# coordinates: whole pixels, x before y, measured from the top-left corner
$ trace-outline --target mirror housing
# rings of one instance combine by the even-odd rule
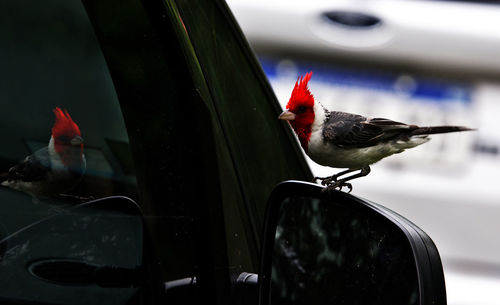
[[[446,294],[443,270],[438,250],[429,236],[414,224],[398,214],[382,206],[339,191],[325,192],[323,187],[315,184],[296,181],[287,181],[276,186],[269,198],[264,226],[261,263],[259,274],[259,304],[300,304],[304,303],[389,304],[394,301],[399,304],[446,304]]]

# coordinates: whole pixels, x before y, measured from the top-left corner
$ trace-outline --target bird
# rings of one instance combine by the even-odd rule
[[[288,121],[297,136],[301,146],[305,152],[314,162],[324,166],[347,169],[334,175],[326,177],[315,177],[314,182],[320,181],[323,186],[330,190],[334,189],[341,190],[346,186],[352,192],[352,184],[347,181],[368,175],[371,170],[370,165],[392,155],[423,144],[430,140],[429,135],[443,133],[469,131],[474,129],[462,126],[435,126],[423,127],[399,122],[384,118],[372,118],[340,111],[329,111],[316,99],[307,87],[312,75],[312,71],[298,78],[293,89],[285,110],[279,115],[279,119]],[[360,171],[349,176],[345,176],[356,171]]]
[[[10,168],[7,172],[0,174],[0,185],[19,191],[24,192],[32,196],[34,202],[38,202],[38,198],[47,198],[62,194],[74,188],[82,178],[86,170],[86,161],[84,153],[84,143],[79,126],[73,120],[67,110],[63,110],[56,106],[53,110],[55,117],[55,121],[51,131],[51,136],[47,146],[38,150]]]

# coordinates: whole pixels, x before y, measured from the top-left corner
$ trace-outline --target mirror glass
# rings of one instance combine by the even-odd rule
[[[367,207],[332,202],[328,200],[300,196],[287,198],[283,201],[279,214],[273,249],[270,300],[272,304],[419,304],[419,297],[417,271],[411,246],[406,236],[394,223]]]

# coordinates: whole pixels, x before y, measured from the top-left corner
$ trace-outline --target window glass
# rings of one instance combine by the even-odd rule
[[[140,303],[138,282],[142,281],[143,241],[143,225],[139,210],[132,202],[123,199],[91,203],[98,199],[114,195],[126,196],[137,201],[137,186],[124,120],[107,66],[84,7],[79,0],[24,1],[7,0],[0,2],[0,136],[3,142],[0,146],[0,286],[0,302],[22,304],[36,302],[47,304],[131,304]],[[110,202],[115,205],[110,211]]]
[[[114,88],[102,54],[84,9],[80,1],[51,1],[52,5],[37,1],[12,1],[0,2],[1,79],[0,86],[0,135],[3,141],[0,150],[0,171],[2,172],[0,194],[1,207],[0,220],[6,234],[14,232],[18,229],[67,205],[71,205],[92,199],[118,194],[136,198],[136,185],[133,166],[129,151],[127,134]],[[74,138],[78,133],[71,121],[78,127],[83,147],[83,158],[77,157],[81,148]],[[56,136],[53,147],[49,148],[52,135]],[[28,162],[22,162],[28,155],[33,155]]]
[[[419,304],[419,288],[417,268],[411,246],[402,230],[386,218],[367,210],[355,208],[345,202],[298,196],[284,199],[280,210],[273,248],[270,297],[272,304],[341,304],[347,300],[349,304]]]

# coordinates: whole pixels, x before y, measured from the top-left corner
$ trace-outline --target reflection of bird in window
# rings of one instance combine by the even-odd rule
[[[345,185],[352,191],[352,186],[347,181],[360,177],[368,175],[370,171],[370,165],[393,154],[402,152],[406,149],[415,147],[429,141],[428,135],[434,134],[472,130],[470,128],[458,126],[444,126],[422,127],[398,122],[382,118],[369,118],[359,115],[335,111],[329,111],[316,101],[307,86],[313,72],[310,72],[296,82],[285,111],[278,117],[283,120],[288,120],[298,137],[302,147],[312,160],[321,165],[338,168],[346,168],[348,169],[332,176],[323,178],[314,178],[331,189],[340,189]],[[361,172],[341,179],[337,178],[358,170]]]
[[[53,111],[55,115],[55,122],[52,128],[52,133],[48,146],[36,151],[31,155],[27,156],[24,160],[9,169],[8,172],[0,174],[0,185],[28,193],[36,198],[41,197],[48,197],[60,194],[69,191],[81,180],[86,168],[86,162],[83,150],[83,139],[79,127],[72,119],[66,110],[63,112],[60,108],[56,107]]]

